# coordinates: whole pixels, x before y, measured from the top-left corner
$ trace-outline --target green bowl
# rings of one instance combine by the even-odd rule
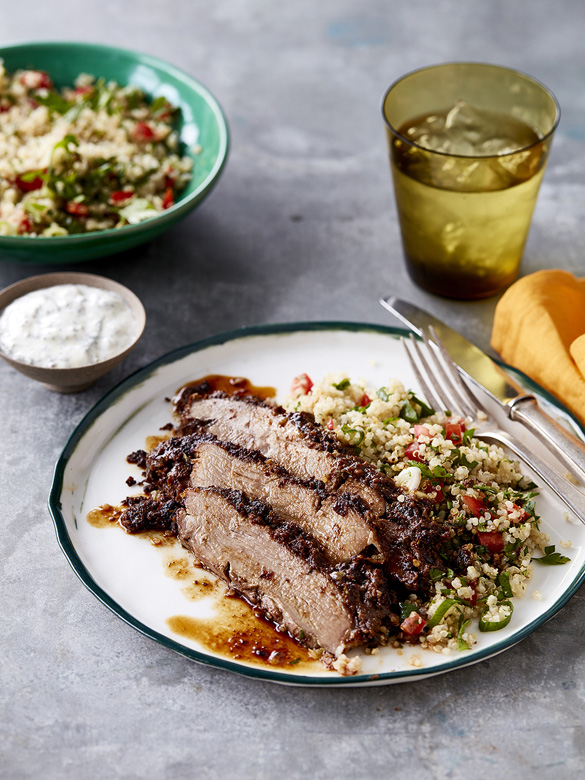
[[[60,237],[0,236],[0,259],[24,263],[56,265],[84,261],[106,256],[137,246],[156,237],[194,209],[212,189],[224,166],[228,152],[229,134],[225,117],[218,103],[208,90],[192,77],[173,66],[152,56],[110,46],[73,42],[40,42],[0,45],[0,56],[9,72],[21,68],[47,71],[57,87],[70,85],[81,72],[126,84],[136,85],[152,98],[162,95],[182,110],[178,128],[183,153],[193,157],[193,175],[188,185],[177,197],[177,202],[171,208],[144,222],[119,228]],[[201,147],[201,153],[194,155],[190,149],[195,143]]]

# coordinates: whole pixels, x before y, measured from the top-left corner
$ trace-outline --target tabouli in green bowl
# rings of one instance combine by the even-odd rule
[[[228,145],[228,130],[222,111],[210,93],[190,76],[156,58],[121,49],[89,43],[22,43],[0,47],[0,260],[60,263],[92,259],[130,248],[153,238],[190,212],[210,191],[225,164]]]
[[[179,142],[172,122],[178,110],[161,96],[151,102],[140,88],[131,85],[123,87],[115,82],[81,73],[72,85],[58,90],[46,71],[20,70],[10,74],[0,62],[0,142],[3,154],[0,158],[0,235],[26,235],[59,236],[116,228],[141,222],[172,206],[175,201],[175,193],[183,190],[191,175],[192,159],[179,153]]]

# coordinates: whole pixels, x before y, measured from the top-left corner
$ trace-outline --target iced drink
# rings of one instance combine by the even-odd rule
[[[516,279],[540,184],[543,176],[552,134],[550,127],[544,129],[524,110],[497,110],[492,95],[489,108],[458,98],[446,107],[411,115],[388,134],[391,165],[404,250],[409,272],[414,281],[436,294],[456,298],[478,298],[492,295]],[[513,73],[504,69],[478,65],[482,67]],[[479,91],[474,97],[479,103],[482,95]]]

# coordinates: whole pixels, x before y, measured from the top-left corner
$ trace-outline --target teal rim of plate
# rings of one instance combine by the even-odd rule
[[[273,671],[259,667],[249,666],[194,650],[148,627],[118,604],[97,584],[81,560],[69,536],[61,508],[64,472],[69,459],[83,435],[109,406],[135,386],[143,382],[158,369],[206,348],[249,337],[281,335],[302,332],[334,330],[356,332],[373,332],[398,339],[409,335],[410,331],[400,328],[367,323],[336,321],[316,321],[248,326],[215,335],[171,351],[133,373],[111,390],[86,413],[69,438],[55,466],[48,502],[48,506],[55,528],[58,543],[72,568],[86,588],[104,605],[122,620],[145,636],[191,660],[256,679],[300,686],[333,687],[400,681],[431,677],[471,665],[494,656],[514,646],[558,613],[585,581],[585,562],[572,582],[552,606],[541,615],[507,638],[487,648],[454,658],[442,666],[347,676],[309,676]],[[523,384],[537,393],[573,421],[585,440],[585,429],[559,401],[523,373],[500,361],[496,361],[504,369],[518,376]]]
[[[58,49],[64,47],[88,47],[97,50],[119,52],[167,72],[171,74],[201,96],[209,106],[216,118],[220,141],[217,159],[206,177],[197,188],[185,198],[176,202],[173,206],[144,222],[119,228],[112,228],[65,236],[35,237],[35,243],[46,242],[54,248],[65,244],[69,246],[77,243],[82,244],[98,237],[119,236],[122,228],[125,235],[143,232],[145,225],[162,225],[168,222],[172,222],[184,211],[190,211],[193,201],[198,201],[214,187],[227,161],[230,143],[229,127],[226,116],[217,99],[202,83],[182,69],[158,57],[127,48],[82,41],[20,41],[6,43],[0,42],[0,55],[7,50],[14,50],[27,46],[40,46]],[[31,236],[1,236],[4,246],[15,245],[25,245]]]

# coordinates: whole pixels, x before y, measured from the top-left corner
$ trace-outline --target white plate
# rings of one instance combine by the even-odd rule
[[[543,488],[536,507],[542,517],[541,527],[561,551],[572,558],[565,566],[537,566],[525,597],[515,600],[514,616],[509,626],[498,632],[478,635],[478,642],[472,650],[445,655],[415,648],[398,651],[388,646],[375,655],[362,654],[363,670],[359,676],[341,677],[316,663],[314,669],[282,669],[230,660],[193,641],[171,632],[166,620],[175,615],[200,616],[210,609],[210,602],[186,599],[180,582],[164,575],[163,552],[144,539],[126,535],[117,527],[98,529],[86,522],[87,511],[106,503],[117,505],[130,491],[124,482],[131,473],[138,477],[138,469],[125,463],[128,453],[145,447],[145,439],[171,420],[168,399],[181,385],[209,374],[243,375],[259,386],[275,386],[280,399],[287,394],[292,377],[304,371],[316,380],[329,372],[344,370],[374,386],[384,385],[391,376],[400,379],[409,390],[417,386],[399,340],[404,331],[379,326],[348,323],[304,323],[260,327],[224,334],[175,351],[128,378],[95,406],[79,424],[56,465],[49,505],[61,547],[81,580],[104,604],[133,627],[162,644],[194,660],[257,678],[298,685],[371,685],[416,680],[478,662],[512,646],[553,616],[576,591],[585,578],[585,526],[571,519],[552,492]],[[573,422],[566,411],[540,390],[546,404],[564,421]],[[512,428],[549,461],[555,462],[523,429]],[[558,546],[561,539],[570,539],[574,544],[568,552]],[[536,387],[517,372],[515,376],[534,393]],[[536,590],[542,594],[542,601],[531,597]]]

